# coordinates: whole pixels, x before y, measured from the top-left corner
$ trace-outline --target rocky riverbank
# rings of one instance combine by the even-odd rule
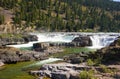
[[[82,79],[83,77],[83,73],[84,75],[84,79],[88,79],[86,78],[92,79],[90,78],[97,79],[119,79],[120,77],[120,66],[119,68],[120,64],[119,65],[120,61],[120,58],[119,60],[120,55],[119,50],[120,52],[120,38],[119,38],[113,42],[110,46],[106,47],[103,48],[98,50],[95,52],[91,52],[87,54],[88,53],[81,52],[77,54],[73,54],[66,56],[63,57],[65,61],[64,63],[50,64],[46,64],[44,65],[38,70],[31,71],[30,74],[38,77],[38,79],[44,79],[45,76],[46,78],[46,76],[51,79]],[[91,74],[92,72],[92,76]],[[68,63],[65,63],[66,62]]]
[[[33,41],[37,41],[38,39],[39,38],[35,35],[25,34],[11,34],[13,33],[9,34],[3,34],[5,33],[1,34],[0,35],[0,46],[3,46],[15,44],[22,44],[27,43]]]
[[[42,53],[40,53],[32,51],[22,51],[16,48],[10,47],[0,47],[0,60],[5,63],[15,63],[24,61],[37,60],[45,59],[46,58],[46,54]]]
[[[89,66],[85,63],[78,64],[62,63],[58,63],[56,64],[46,64],[42,66],[39,70],[30,71],[30,74],[34,76],[37,76],[37,79],[44,79],[46,77],[49,79],[49,78],[52,79],[119,79],[119,76],[118,75],[120,74],[118,69],[120,68],[116,68],[119,66],[117,64],[117,67],[112,65],[107,66],[103,65],[97,66]],[[116,69],[116,73],[115,71]]]

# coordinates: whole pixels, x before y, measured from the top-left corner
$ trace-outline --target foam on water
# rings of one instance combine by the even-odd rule
[[[32,47],[34,43],[43,42],[67,42],[67,43],[72,41],[74,38],[79,36],[79,34],[84,36],[89,35],[92,42],[92,46],[88,47],[89,48],[97,49],[95,48],[99,49],[103,47],[107,46],[111,43],[119,36],[120,36],[120,34],[118,33],[83,33],[76,32],[72,34],[71,32],[71,34],[67,33],[29,33],[32,35],[36,35],[38,37],[38,41],[35,41],[24,44],[16,45],[7,45],[9,46],[17,48],[26,47]],[[76,34],[78,33],[78,35]]]
[[[40,61],[36,63],[34,63],[30,65],[26,66],[27,67],[40,66],[44,64],[50,63],[58,61],[62,61],[64,59],[56,58],[48,58],[48,59]]]
[[[99,49],[110,45],[110,43],[114,42],[114,39],[115,41],[118,36],[114,36],[104,35],[92,35],[94,36],[90,36],[90,38],[92,42],[92,46],[91,46],[88,48]]]
[[[55,34],[57,33],[50,33],[52,34],[46,33],[31,33],[31,35],[36,35],[38,37],[38,41],[35,41],[24,44],[16,45],[8,45],[8,46],[17,48],[26,47],[32,47],[34,43],[43,42],[70,42],[76,37],[78,36],[76,35],[70,35],[63,33],[62,34],[60,33]]]

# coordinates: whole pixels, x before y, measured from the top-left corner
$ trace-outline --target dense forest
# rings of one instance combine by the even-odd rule
[[[7,10],[11,10],[14,14],[15,16],[13,19],[13,23],[16,27],[24,29],[27,27],[35,28],[37,30],[41,30],[41,29],[49,31],[64,31],[71,32],[75,31],[79,32],[83,31],[86,32],[120,32],[120,3],[118,2],[114,2],[111,0],[0,0],[0,7],[1,7]],[[4,23],[4,18],[1,14],[0,17],[0,24]]]

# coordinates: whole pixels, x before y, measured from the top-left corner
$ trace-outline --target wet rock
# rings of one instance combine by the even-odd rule
[[[102,59],[100,61],[105,64],[116,64],[120,63],[120,57],[119,59],[120,55],[120,51],[119,53],[120,49],[120,47],[119,46],[115,47],[117,46],[108,46],[110,47],[105,47],[96,51],[95,53],[90,55],[89,57],[91,57],[95,59],[97,59],[99,57],[100,58],[101,56]]]
[[[43,51],[47,49],[49,47],[50,47],[49,43],[36,43],[34,44],[33,45],[33,49],[36,51]]]
[[[74,46],[78,46],[82,47],[87,46],[91,46],[92,44],[92,42],[89,36],[80,36],[78,37],[77,37],[71,41],[77,45]]]
[[[35,35],[26,35],[22,37],[25,41],[25,42],[38,41],[38,37]]]
[[[120,46],[120,37],[118,37],[114,42],[109,45],[111,46],[115,46],[116,47]]]

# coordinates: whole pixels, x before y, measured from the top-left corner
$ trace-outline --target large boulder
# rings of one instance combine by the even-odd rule
[[[37,43],[33,44],[33,49],[36,51],[44,51],[45,50],[50,46],[49,43]]]
[[[100,59],[102,60],[99,60],[103,63],[108,64],[119,64],[120,62],[120,57],[119,59],[120,55],[120,47],[110,46],[111,47],[107,47],[97,50],[94,54],[90,54],[89,57],[95,59],[101,58]]]
[[[97,50],[95,54],[90,56],[93,58],[96,57],[94,58],[102,57],[101,62],[109,64],[116,64],[120,63],[120,57],[119,59],[120,55],[120,37],[118,37],[114,42],[110,44],[110,46],[102,48],[102,49]]]
[[[38,41],[38,37],[35,35],[26,35],[22,37],[25,41],[25,42]]]
[[[22,61],[27,61],[34,60],[38,60],[45,59],[46,58],[46,54],[41,53],[33,51],[22,51],[16,48],[10,47],[0,47],[0,60],[1,60],[5,63],[16,63]]]
[[[37,43],[33,44],[33,50],[37,51],[38,52],[43,52],[47,54],[51,54],[56,53],[63,52],[63,49],[61,47],[54,45],[50,43],[44,42],[40,43]]]
[[[16,56],[16,52],[20,51],[19,50],[15,48],[9,47],[0,47],[0,59],[5,63],[17,63],[15,62],[19,61],[19,58],[17,54]]]
[[[92,44],[92,42],[89,36],[80,36],[78,37],[77,37],[71,41],[77,45],[75,46],[81,46],[82,47],[87,46],[91,46]]]
[[[120,37],[118,37],[114,42],[109,45],[112,46],[116,46],[116,47],[120,46]]]

